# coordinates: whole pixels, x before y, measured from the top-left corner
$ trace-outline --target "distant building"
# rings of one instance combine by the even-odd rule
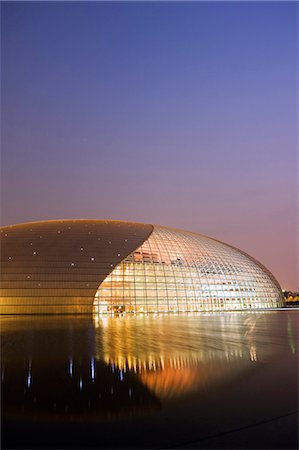
[[[287,306],[295,306],[299,305],[299,292],[295,292],[283,290],[283,293],[285,300]]]
[[[280,286],[272,274],[260,263],[245,253],[229,245],[203,235],[161,226],[109,220],[58,220],[14,225],[1,228],[1,287],[0,314],[27,313],[80,313],[95,312],[104,314],[123,313],[208,312],[270,308],[284,306],[284,299]]]

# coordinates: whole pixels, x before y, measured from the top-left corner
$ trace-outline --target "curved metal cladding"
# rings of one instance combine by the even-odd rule
[[[254,309],[284,306],[283,297],[281,289],[275,278],[265,267],[245,253],[235,248],[216,240],[197,234],[155,225],[152,233],[146,241],[136,250],[129,255],[100,285],[95,298],[95,310],[99,312],[124,311],[145,312],[212,311]]]
[[[119,263],[138,247],[148,238],[153,229],[152,225],[118,221],[88,220],[60,220],[56,221],[36,222],[11,226],[1,227],[1,288],[0,313],[5,314],[28,313],[50,313],[91,312],[95,294],[99,285]]]

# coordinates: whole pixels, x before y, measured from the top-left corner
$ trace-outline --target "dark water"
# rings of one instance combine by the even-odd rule
[[[57,317],[12,316],[1,318],[2,372],[2,448],[272,448],[298,448],[298,361],[299,311],[283,311],[197,315],[119,317],[111,318],[61,316]]]

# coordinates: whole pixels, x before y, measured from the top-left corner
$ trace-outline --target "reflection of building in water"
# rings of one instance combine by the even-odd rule
[[[274,348],[266,336],[262,345],[257,339],[256,328],[262,325],[267,328],[267,315],[258,313],[245,314],[235,313],[228,315],[219,315],[201,316],[200,321],[196,315],[173,317],[158,316],[154,318],[144,318],[140,316],[132,318],[127,317],[116,320],[112,318],[94,318],[96,326],[96,358],[103,358],[106,364],[124,372],[133,372],[160,398],[168,398],[179,397],[217,383],[223,383],[252,367],[252,363],[262,362],[270,358]],[[101,343],[101,349],[97,347],[98,339]]]
[[[37,359],[19,360],[18,363],[4,362],[2,368],[2,413],[4,417],[23,417],[27,419],[32,416],[36,419],[61,420],[70,420],[112,417],[127,415],[133,415],[144,411],[160,409],[160,401],[142,380],[130,373],[125,373],[94,359],[82,362],[77,359],[66,359],[50,368],[46,365],[40,365]]]
[[[162,408],[163,402],[180,400],[185,396],[192,395],[234,381],[240,376],[255,368],[258,363],[269,360],[277,345],[273,346],[277,337],[292,332],[288,316],[280,316],[280,322],[275,321],[276,313],[233,313],[228,315],[204,315],[199,319],[198,315],[143,317],[112,317],[88,319],[75,317],[6,319],[2,321],[2,411],[4,416],[33,417],[39,419],[72,420],[110,418],[126,415],[133,415]]]
[[[196,314],[173,317],[164,316],[148,317],[137,316],[132,318],[128,317],[110,318],[103,318],[93,317],[96,328],[96,357],[102,357],[108,364],[112,362],[123,369],[136,370],[142,369],[151,370],[157,368],[164,368],[166,364],[171,367],[184,367],[197,364],[203,361],[211,361],[215,359],[222,359],[229,361],[236,359],[250,359],[256,345],[255,338],[255,325],[265,321],[266,314],[256,313],[236,313],[227,315],[218,315],[200,316]],[[259,351],[259,361],[271,354],[271,346],[264,345]],[[97,338],[99,332],[101,347],[98,354]],[[257,354],[253,359],[257,361]]]
[[[106,418],[137,414],[145,410],[161,409],[160,401],[134,373],[124,372],[95,358],[95,330],[91,318],[69,317],[67,318],[26,318],[2,320],[1,328],[2,340],[1,382],[2,390],[2,413],[4,417],[12,417],[57,420],[70,420]]]
[[[293,354],[297,353],[296,352],[296,343],[298,340],[299,336],[296,336],[296,333],[294,328],[293,327],[291,318],[289,315],[288,320],[287,327],[288,339],[289,345]]]

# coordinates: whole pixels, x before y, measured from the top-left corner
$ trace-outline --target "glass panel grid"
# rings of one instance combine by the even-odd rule
[[[279,285],[270,272],[259,263],[241,251],[213,239],[197,234],[163,227],[155,226],[153,232],[144,243],[120,263],[101,284],[96,294],[94,306],[96,312],[104,313],[123,312],[139,312],[143,313],[212,311],[250,309],[283,306],[282,294]]]

